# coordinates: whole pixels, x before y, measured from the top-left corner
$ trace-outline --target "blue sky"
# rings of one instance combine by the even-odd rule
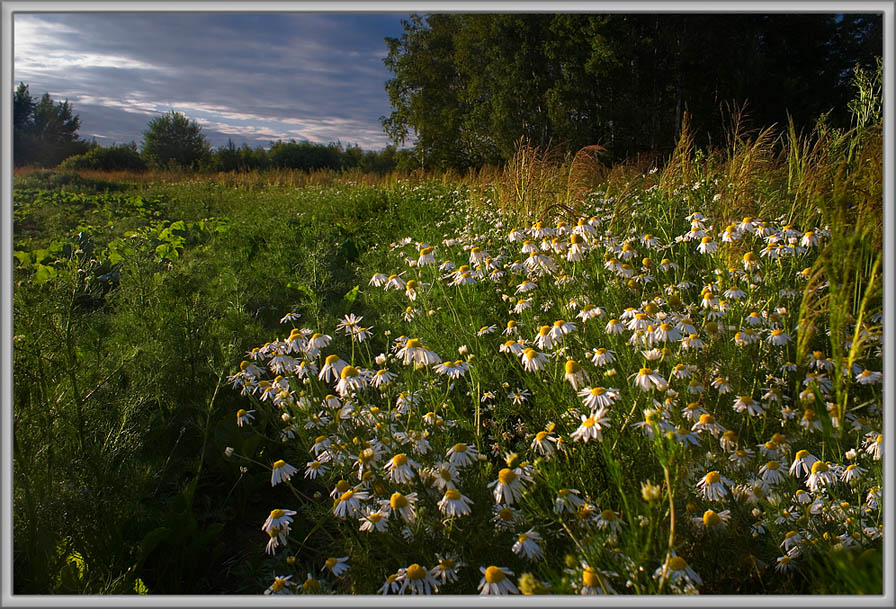
[[[81,13],[15,13],[14,18],[14,80],[26,83],[34,98],[48,91],[55,101],[68,99],[81,119],[80,137],[104,144],[139,142],[149,120],[174,109],[199,123],[212,146],[219,147],[231,139],[238,145],[263,146],[274,140],[353,143],[365,149],[380,149],[388,143],[378,119],[391,111],[384,85],[390,74],[382,62],[387,52],[384,37],[400,37],[405,14],[344,13]]]

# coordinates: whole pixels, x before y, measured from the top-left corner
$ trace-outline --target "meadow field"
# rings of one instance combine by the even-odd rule
[[[461,175],[266,172],[245,174],[107,174],[67,171],[19,171],[14,184],[14,580],[16,593],[217,594],[879,594],[883,593],[882,141],[879,97],[853,103],[853,129],[733,131],[723,147],[696,149],[686,128],[670,158],[605,166],[593,147],[561,160],[523,141],[506,167]]]

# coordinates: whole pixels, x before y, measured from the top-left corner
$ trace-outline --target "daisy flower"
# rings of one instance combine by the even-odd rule
[[[824,487],[833,484],[837,479],[837,475],[827,463],[819,460],[813,463],[811,467],[810,474],[806,481],[807,486],[814,494],[820,487]]]
[[[376,273],[369,279],[369,285],[375,287],[382,287],[389,279],[389,277],[383,273]]]
[[[383,387],[389,385],[398,375],[385,369],[380,369],[371,377],[370,384],[377,388]]]
[[[538,372],[543,371],[548,360],[547,355],[532,348],[529,348],[524,350],[521,355],[521,359],[524,369],[528,372]]]
[[[866,369],[861,372],[856,376],[855,381],[860,384],[879,384],[882,380],[882,372],[872,371]]]
[[[787,345],[790,340],[790,336],[782,330],[778,328],[774,328],[776,329],[771,330],[768,340],[769,344],[776,346],[782,346]]]
[[[622,529],[622,523],[619,519],[619,514],[610,509],[605,509],[598,514],[595,521],[599,529],[608,529],[613,534],[619,534]]]
[[[278,508],[271,511],[269,516],[265,521],[261,529],[262,531],[269,532],[275,528],[281,531],[287,531],[289,528],[289,524],[293,521],[292,516],[296,515],[296,512],[292,510]]]
[[[641,368],[637,374],[632,376],[634,379],[632,384],[645,392],[650,391],[654,387],[661,391],[665,391],[668,387],[667,382],[651,368]]]
[[[554,512],[560,514],[565,512],[572,513],[576,513],[579,508],[586,503],[579,497],[580,493],[578,489],[561,488],[557,492],[557,496],[554,500]]]
[[[472,502],[469,498],[462,494],[456,489],[450,488],[445,491],[444,497],[437,504],[441,512],[447,516],[451,517],[467,515],[471,513],[470,506]]]
[[[684,559],[674,554],[669,556],[665,563],[655,571],[654,577],[660,579],[665,576],[671,583],[676,584],[683,581],[687,584],[696,585],[702,585],[702,580],[698,575],[687,563]]]
[[[530,529],[526,532],[518,535],[517,540],[512,547],[513,554],[520,555],[530,560],[537,560],[542,556],[543,552],[538,542],[542,541],[542,537],[534,529]]]
[[[468,466],[477,460],[479,453],[475,446],[468,445],[464,443],[457,443],[448,450],[446,455],[450,464],[458,468]]]
[[[415,563],[406,568],[398,569],[396,581],[402,582],[398,593],[403,593],[409,588],[414,595],[428,595],[438,592],[438,583],[428,569],[416,563]]]
[[[438,565],[431,570],[432,576],[441,580],[441,584],[458,581],[458,570],[465,564],[454,557],[444,557],[437,554]]]
[[[493,494],[497,504],[504,504],[511,505],[521,498],[524,488],[521,476],[515,470],[508,468],[502,468],[498,474],[498,479],[488,484],[488,488],[494,488]]]
[[[237,412],[237,425],[240,427],[254,420],[254,416],[255,410],[249,410],[249,411],[240,408]]]
[[[531,449],[540,455],[550,457],[556,450],[554,444],[558,441],[556,437],[549,435],[549,431],[540,431],[536,433],[530,446]]]
[[[379,594],[386,595],[390,593],[397,593],[400,589],[401,582],[399,580],[401,573],[397,572],[389,575],[383,585],[378,590]]]
[[[392,274],[387,277],[383,284],[384,290],[404,290],[406,286],[405,280],[396,274]]]
[[[265,595],[273,595],[292,594],[292,588],[296,585],[289,581],[293,575],[289,575],[287,576],[275,576],[274,582],[264,592]]]
[[[582,398],[585,406],[592,410],[596,410],[603,407],[610,407],[619,396],[618,390],[614,388],[595,387],[593,388],[587,388],[579,391],[577,395]]]
[[[380,501],[381,507],[384,511],[397,511],[404,520],[409,523],[416,519],[415,505],[417,498],[416,492],[405,495],[395,491],[392,495],[389,500],[384,500]]]
[[[339,557],[340,558],[333,557],[327,558],[324,565],[321,570],[327,569],[335,576],[341,576],[349,567],[348,562],[349,556]]]
[[[716,422],[712,414],[706,413],[700,415],[698,422],[692,426],[691,431],[701,432],[706,431],[710,433],[715,437],[725,433],[726,429]]]
[[[749,396],[739,396],[732,406],[735,411],[742,414],[745,410],[750,416],[761,416],[765,414],[764,410],[761,403],[754,400]]]
[[[505,567],[491,566],[487,567],[480,567],[480,571],[483,575],[478,587],[481,595],[494,595],[519,594],[518,590],[508,576],[513,575],[513,571],[511,571]]]
[[[584,369],[576,361],[569,359],[565,365],[565,380],[571,383],[574,390],[578,390],[580,385],[581,386],[587,381]]]
[[[469,366],[466,362],[459,360],[455,361],[445,361],[434,366],[434,370],[441,375],[447,376],[451,379],[456,379],[462,377],[468,370]]]
[[[625,327],[618,319],[611,319],[605,327],[605,331],[609,334],[621,334],[625,331]]]
[[[292,475],[299,471],[294,467],[282,460],[278,460],[273,463],[272,468],[271,486],[274,486],[280,482],[289,481]]]
[[[791,475],[797,477],[801,477],[809,475],[812,467],[819,459],[804,449],[796,452],[794,459],[788,470]]]
[[[615,352],[604,348],[597,348],[591,357],[591,361],[597,366],[604,366],[613,364],[616,360]]]
[[[353,366],[345,365],[340,372],[340,378],[336,386],[336,390],[340,397],[344,398],[348,397],[351,393],[356,393],[366,388],[367,384],[365,377],[361,375],[361,370]]]
[[[589,303],[584,305],[581,310],[576,316],[584,323],[593,318],[602,316],[604,312],[601,308],[596,306]]]
[[[601,408],[587,416],[581,415],[582,420],[580,426],[571,435],[572,440],[587,442],[592,439],[602,441],[601,431],[604,426],[609,426],[610,420],[606,415],[606,408]]]
[[[366,511],[360,519],[361,525],[358,531],[365,532],[384,532],[387,528],[389,513],[382,510],[373,510],[368,507]]]
[[[410,482],[414,477],[414,470],[419,468],[420,464],[409,458],[404,452],[393,456],[386,464],[384,468],[387,473],[387,477],[392,481],[399,484]]]
[[[875,460],[879,460],[882,458],[883,450],[883,434],[871,432],[867,435],[863,445],[865,452]]]
[[[342,494],[336,501],[333,508],[333,513],[339,518],[343,519],[352,516],[361,509],[361,502],[369,498],[368,492],[355,489],[349,489]]]
[[[700,480],[696,485],[704,498],[710,501],[718,501],[725,497],[729,492],[725,485],[732,486],[732,481],[723,476],[717,471],[710,471],[703,477]]]
[[[695,525],[699,527],[701,526],[707,529],[712,529],[723,528],[728,522],[730,518],[730,510],[725,510],[718,513],[708,508],[701,517],[694,517],[692,520]]]
[[[849,483],[862,477],[863,474],[867,472],[867,470],[855,464],[851,464],[845,468],[840,477],[841,481]]]
[[[785,475],[781,469],[781,463],[775,460],[771,460],[761,467],[759,471],[760,479],[768,485],[773,485],[785,480]]]
[[[407,340],[401,348],[397,351],[396,356],[402,359],[403,364],[409,365],[413,362],[417,364],[425,366],[442,362],[438,355],[423,345],[419,339],[412,338]]]

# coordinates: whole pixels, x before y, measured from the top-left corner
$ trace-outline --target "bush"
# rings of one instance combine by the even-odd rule
[[[70,157],[59,166],[65,169],[83,169],[105,171],[119,171],[123,170],[142,171],[147,170],[147,164],[138,152],[136,143],[117,145],[106,147],[96,147],[83,154]]]

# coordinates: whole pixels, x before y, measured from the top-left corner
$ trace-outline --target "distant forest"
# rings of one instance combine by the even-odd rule
[[[395,144],[416,140],[415,155],[428,168],[465,168],[502,163],[512,156],[521,137],[540,148],[549,145],[571,152],[588,145],[600,144],[615,161],[645,152],[666,153],[673,147],[685,116],[699,146],[723,144],[728,120],[741,108],[751,127],[784,126],[792,119],[797,129],[810,129],[821,115],[834,127],[848,125],[847,101],[854,95],[849,82],[855,66],[873,70],[882,52],[882,14],[639,14],[445,14],[415,15],[403,23],[404,35],[388,39],[387,66],[395,77],[385,84],[394,110],[380,120]]]

